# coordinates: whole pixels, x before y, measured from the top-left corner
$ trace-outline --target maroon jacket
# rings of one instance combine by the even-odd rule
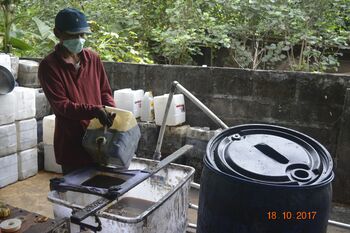
[[[92,159],[82,147],[82,139],[90,119],[94,117],[97,109],[104,105],[111,106],[115,106],[110,87],[102,62],[96,53],[85,49],[79,54],[80,58],[80,68],[77,72],[74,65],[65,62],[60,54],[59,45],[57,45],[54,52],[51,53],[41,61],[39,68],[38,75],[43,90],[51,106],[56,117],[54,139],[54,147],[56,162],[59,164],[77,168],[88,165],[92,163]]]

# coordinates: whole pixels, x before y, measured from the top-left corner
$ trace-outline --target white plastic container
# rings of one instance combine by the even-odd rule
[[[11,55],[10,57],[11,61],[11,71],[15,79],[16,80],[18,76],[19,64],[19,57]]]
[[[141,107],[141,121],[145,121],[150,122],[154,121],[154,99],[152,93],[153,92],[146,92],[142,100]]]
[[[15,111],[16,97],[14,93],[12,92],[9,93],[4,95],[0,95],[0,125],[2,125],[12,123],[15,121]]]
[[[36,97],[35,101],[36,105],[36,111],[35,118],[37,119],[41,119],[46,116],[51,114],[51,107],[42,89],[43,88],[35,88]]]
[[[10,55],[2,53],[0,55],[0,65],[6,67],[10,72],[11,70],[11,59]]]
[[[53,145],[54,132],[55,128],[55,115],[53,114],[54,115],[45,116],[43,119],[43,141],[44,143],[49,145]]]
[[[187,226],[187,213],[189,200],[188,193],[194,172],[194,168],[176,164],[171,164],[160,171],[150,178],[141,183],[119,198],[118,201],[114,201],[102,209],[98,214],[102,224],[102,229],[101,233],[113,233],[117,232],[138,233],[185,233]],[[100,198],[94,195],[68,191],[64,192],[51,191],[47,197],[53,204],[54,215],[56,219],[70,217],[73,205],[83,207]],[[142,199],[151,203],[144,209],[139,211],[139,213],[133,213],[128,212],[128,208],[122,209],[121,213],[114,212],[118,209],[118,203],[130,198]],[[150,168],[155,165],[155,161],[138,158],[134,158],[131,163],[129,169],[141,169]],[[76,224],[71,224],[71,232],[79,232],[79,228]],[[88,217],[85,222],[96,225],[93,217]]]
[[[54,150],[54,145],[53,147],[54,141],[55,121],[55,115],[53,114],[54,115],[45,116],[43,119],[43,133],[44,153],[44,170],[47,171],[58,173],[62,173],[62,169],[61,165],[57,164],[56,162]]]
[[[38,156],[37,147],[22,151],[17,153],[18,155],[18,178],[19,180],[23,180],[29,177],[36,175],[38,172]]]
[[[21,59],[20,61],[19,59],[19,71],[23,73],[33,73],[38,72],[39,64],[38,62],[30,60]]]
[[[15,120],[21,120],[35,117],[36,110],[35,107],[35,89],[31,88],[21,87],[15,87],[13,92],[14,92],[16,97],[15,114]]]
[[[0,188],[4,187],[12,183],[15,183],[18,179],[18,165],[17,154],[15,153],[4,157],[0,157]]]
[[[19,65],[18,78],[17,80],[21,86],[30,87],[40,87],[40,83],[38,77],[38,71],[39,63],[35,61],[27,60],[19,60]]]
[[[0,157],[15,153],[17,150],[17,141],[16,130],[16,126],[13,122],[12,124],[5,125],[1,125],[0,128]]]
[[[142,99],[144,95],[144,91],[140,89],[141,90],[133,90],[129,88],[125,88],[127,89],[122,89],[114,91],[114,100],[117,108],[123,109],[132,112],[136,118],[140,117],[141,113],[141,105]]]
[[[177,95],[173,95],[173,98],[170,107],[166,123],[166,125],[173,126],[175,126],[184,123],[186,120],[185,103],[183,94],[175,94]],[[168,94],[164,94],[166,95],[158,96],[154,97],[154,103],[155,121],[157,125],[161,125],[162,123],[165,112],[167,102],[168,98]]]
[[[26,120],[16,121],[17,141],[17,151],[21,151],[29,149],[35,147],[37,144],[37,123],[35,118],[31,118]]]
[[[62,173],[62,169],[61,165],[57,164],[56,161],[55,157],[54,148],[52,144],[50,145],[44,143],[44,170],[46,171],[58,173]]]

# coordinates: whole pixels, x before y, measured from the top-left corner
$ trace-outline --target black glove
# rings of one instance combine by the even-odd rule
[[[112,123],[113,125],[113,122],[116,116],[116,113],[109,113],[108,111],[107,115],[108,113],[108,117]]]
[[[103,126],[107,126],[109,128],[111,125],[112,127],[113,120],[105,110],[104,108],[99,108],[96,113],[96,117],[98,118],[100,122]]]

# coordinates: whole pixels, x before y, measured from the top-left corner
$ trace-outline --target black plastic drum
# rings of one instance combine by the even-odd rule
[[[303,134],[293,130],[277,126],[252,124],[239,126],[228,129],[211,139],[207,147],[201,179],[197,228],[197,233],[326,233],[332,196],[331,182],[334,178],[332,158],[326,149],[319,143],[313,139]]]

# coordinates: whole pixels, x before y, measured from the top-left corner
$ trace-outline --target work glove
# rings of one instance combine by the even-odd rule
[[[113,125],[113,122],[116,116],[116,113],[109,113],[108,111],[107,115],[108,113],[108,117],[111,121]]]
[[[112,127],[113,120],[111,114],[106,112],[107,111],[103,108],[99,108],[96,112],[96,118],[98,118],[98,119],[103,126],[107,126],[109,128],[111,125]]]

